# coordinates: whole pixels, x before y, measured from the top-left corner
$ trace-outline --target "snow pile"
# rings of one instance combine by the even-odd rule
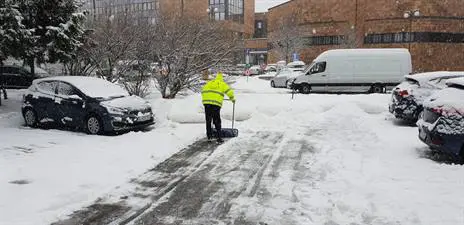
[[[175,102],[170,110],[167,118],[171,121],[179,123],[200,123],[204,124],[205,122],[204,108],[201,102],[201,94],[195,94],[197,95],[190,96],[185,99],[179,100],[174,99],[173,101]]]

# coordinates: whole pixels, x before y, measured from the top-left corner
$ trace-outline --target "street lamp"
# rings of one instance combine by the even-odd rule
[[[219,10],[218,8],[213,6],[209,6],[206,11],[207,11],[208,15],[209,13],[210,20],[214,20],[215,15]]]
[[[415,10],[413,11],[407,11],[404,13],[404,17],[405,19],[409,19],[410,23],[409,29],[408,42],[409,42],[408,49],[410,52],[411,46],[411,42],[413,41],[412,28],[413,19],[416,17],[420,17],[421,15],[419,10]]]

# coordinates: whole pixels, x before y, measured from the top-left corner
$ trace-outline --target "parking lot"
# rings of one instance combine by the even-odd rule
[[[80,132],[54,129],[47,130],[25,128],[19,110],[21,103],[21,91],[11,91],[9,100],[0,109],[0,201],[0,224],[47,224],[59,221],[68,221],[62,224],[78,224],[79,219],[86,221],[85,215],[73,215],[74,220],[67,220],[72,212],[96,203],[115,205],[123,199],[129,208],[141,208],[151,199],[149,207],[130,221],[134,224],[171,224],[174,220],[178,224],[416,224],[464,224],[464,198],[458,193],[464,186],[461,180],[462,166],[431,158],[430,149],[419,140],[417,127],[397,121],[388,111],[389,94],[334,95],[324,94],[296,95],[293,100],[288,89],[270,89],[269,81],[253,78],[239,78],[233,86],[237,93],[237,127],[240,131],[239,137],[228,141],[216,148],[188,147],[191,143],[201,143],[204,133],[201,101],[199,94],[187,94],[176,100],[163,100],[153,93],[149,98],[158,121],[152,130],[141,132],[133,132],[117,136],[90,136]],[[154,193],[155,186],[145,185],[141,192],[139,184],[160,177],[158,164],[170,158],[189,163],[169,164],[174,166],[171,171],[184,171],[183,179],[155,198],[144,198],[135,193]],[[231,106],[226,104],[222,110],[224,127],[230,126]],[[173,172],[164,177],[166,185],[178,179]],[[180,151],[189,152],[189,148],[193,153],[171,156]]]

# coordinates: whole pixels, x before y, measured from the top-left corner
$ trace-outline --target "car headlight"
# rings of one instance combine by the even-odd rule
[[[127,109],[119,108],[115,107],[105,106],[107,110],[110,114],[121,115],[127,114],[128,112],[128,110]]]

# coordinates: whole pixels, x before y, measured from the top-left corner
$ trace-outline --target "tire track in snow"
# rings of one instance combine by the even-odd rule
[[[221,146],[201,168],[180,184],[167,196],[134,223],[138,225],[145,224],[233,224],[241,225],[244,224],[257,224],[257,220],[251,220],[241,214],[237,214],[229,211],[236,203],[237,198],[256,195],[274,152],[275,152],[277,143],[281,142],[284,133],[266,132],[259,132],[251,136],[233,140],[226,144]]]
[[[162,198],[176,187],[189,176],[196,171],[201,164],[213,153],[217,146],[213,144],[207,144],[206,140],[202,139],[180,151],[141,176],[131,181],[132,185],[131,189],[124,193],[124,195],[114,195],[107,199],[103,198],[98,200],[90,206],[75,212],[67,219],[53,223],[51,225],[101,225],[105,224],[118,225],[123,225],[131,222],[136,219],[151,207],[153,203]]]

